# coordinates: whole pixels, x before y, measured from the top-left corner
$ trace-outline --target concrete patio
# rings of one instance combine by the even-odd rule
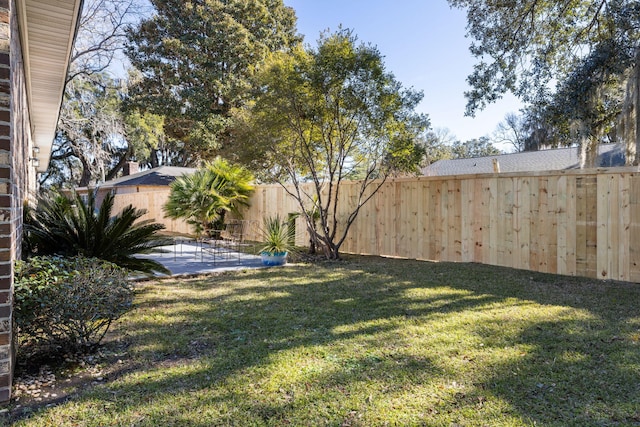
[[[265,267],[262,263],[260,256],[248,254],[225,247],[189,240],[178,240],[172,245],[159,247],[160,251],[142,256],[153,259],[161,263],[170,270],[173,276],[206,274],[227,271],[261,268]]]

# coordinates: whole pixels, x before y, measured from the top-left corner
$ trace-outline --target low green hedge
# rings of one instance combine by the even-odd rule
[[[128,279],[128,271],[112,263],[95,258],[43,256],[31,258],[27,261],[17,261],[15,268],[14,313],[19,332],[19,341],[21,345],[31,344],[48,345],[72,351],[89,351],[99,344],[112,322],[120,317],[131,308],[134,294],[133,288]]]

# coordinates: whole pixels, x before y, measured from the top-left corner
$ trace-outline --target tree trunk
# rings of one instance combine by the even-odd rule
[[[339,251],[337,247],[330,249],[329,252],[328,259],[335,260],[336,260],[340,259],[340,255]]]
[[[151,167],[151,168],[155,168],[159,166],[158,158],[158,150],[156,149],[152,149],[151,152],[149,159],[149,160]]]
[[[82,171],[80,180],[78,184],[79,187],[88,187],[90,183],[91,179],[91,173],[90,168],[88,164],[85,160],[84,157],[80,157],[81,162],[82,166]]]
[[[124,164],[128,161],[130,153],[130,149],[120,157],[116,165],[111,169],[107,172],[105,179],[107,181],[114,179],[117,175],[119,171],[123,168]]]

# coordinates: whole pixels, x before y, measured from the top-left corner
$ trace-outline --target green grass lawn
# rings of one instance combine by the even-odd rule
[[[117,324],[107,346],[122,349],[120,373],[115,365],[104,382],[84,390],[63,404],[43,409],[16,423],[21,426],[289,426],[454,426],[640,426],[640,285],[591,281],[484,266],[357,257],[349,260],[225,274],[215,277],[141,283],[135,309]]]

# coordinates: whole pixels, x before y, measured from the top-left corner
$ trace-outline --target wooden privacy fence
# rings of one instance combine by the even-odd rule
[[[473,262],[567,275],[640,282],[640,172],[637,167],[616,169],[580,170],[523,174],[502,174],[407,178],[388,181],[361,210],[340,251],[348,253],[377,255],[440,261]],[[282,217],[301,211],[298,205],[279,185],[260,185],[257,189],[243,218],[261,223],[265,216],[278,214]],[[190,233],[190,228],[184,222],[164,218],[162,207],[168,198],[168,187],[166,192],[155,191],[116,195],[114,213],[129,203],[149,211],[145,217],[164,223],[168,231],[176,233]],[[342,185],[337,219],[344,220],[354,205],[359,183],[346,182]],[[304,246],[309,242],[303,218],[296,219],[296,244]],[[258,234],[247,238],[260,241]]]
[[[520,174],[503,174],[408,178],[388,181],[361,210],[341,250],[347,253],[379,255],[439,261],[472,262],[567,275],[640,282],[640,173],[636,167]],[[258,188],[243,218],[261,221],[265,215],[286,215],[300,210],[296,202],[278,185],[265,185]],[[338,216],[342,221],[354,205],[359,185],[347,182],[342,184]],[[296,223],[296,243],[305,245],[308,239],[303,221],[300,217]]]
[[[124,207],[131,205],[148,211],[140,220],[150,219],[165,225],[165,232],[176,234],[190,234],[193,232],[191,227],[184,220],[173,220],[164,216],[163,207],[168,200],[169,192],[169,187],[164,191],[133,192],[115,195],[113,213],[120,212]]]

